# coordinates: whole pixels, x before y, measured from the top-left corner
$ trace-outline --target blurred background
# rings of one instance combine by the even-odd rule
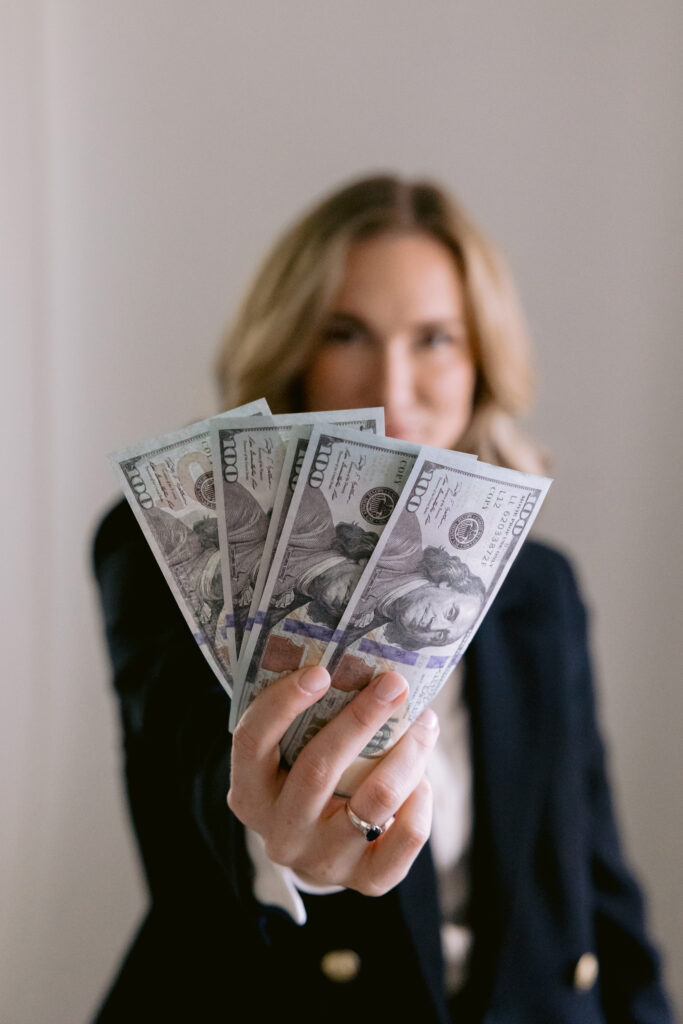
[[[122,797],[118,724],[88,561],[93,526],[117,492],[104,455],[116,447],[218,411],[211,364],[220,333],[257,261],[277,232],[313,200],[350,177],[382,169],[435,177],[456,192],[507,254],[516,275],[534,335],[541,388],[532,428],[553,450],[556,481],[535,532],[572,553],[591,607],[605,730],[627,850],[648,891],[652,933],[664,951],[670,987],[683,1007],[683,772],[681,658],[681,329],[683,325],[683,116],[683,8],[677,0],[421,0],[287,0],[199,0],[1,0],[0,5],[0,336],[2,340],[2,611],[0,919],[0,1020],[5,1024],[86,1022],[107,983],[146,903]]]

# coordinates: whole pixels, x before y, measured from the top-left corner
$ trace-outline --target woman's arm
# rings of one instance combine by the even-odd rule
[[[242,830],[226,806],[225,797],[229,784],[230,735],[228,731],[229,699],[203,658],[134,517],[125,503],[120,503],[107,515],[97,534],[94,547],[94,569],[100,593],[107,642],[113,670],[113,682],[120,702],[127,790],[131,812],[152,895],[162,890],[182,891],[197,881],[180,877],[185,863],[196,863],[193,855],[207,856],[211,869],[229,883],[236,897],[248,890],[250,869]]]
[[[377,766],[354,797],[354,811],[367,820],[383,822],[396,813],[396,824],[375,844],[368,844],[346,817],[343,800],[332,795],[340,774],[404,698],[407,684],[394,673],[384,680],[396,690],[392,699],[379,697],[379,682],[368,688],[310,743],[290,773],[280,768],[279,740],[295,716],[320,696],[330,681],[325,670],[293,673],[259,696],[242,720],[233,747],[228,730],[229,700],[201,656],[135,521],[125,505],[118,505],[105,520],[96,539],[94,556],[116,689],[122,706],[129,801],[151,889],[187,887],[177,846],[202,843],[238,899],[251,899],[250,868],[241,822],[263,835],[271,860],[288,866],[312,884],[339,884],[378,894],[395,885],[406,873],[428,836],[431,818],[431,793],[422,775],[438,731],[431,712],[414,724],[392,753]],[[322,689],[310,690],[310,682],[322,683]]]

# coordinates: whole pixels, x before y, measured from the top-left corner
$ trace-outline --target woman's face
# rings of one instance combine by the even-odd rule
[[[465,318],[463,289],[454,260],[445,246],[424,232],[398,234],[386,233],[351,246],[341,286],[333,300],[304,380],[305,401],[310,410],[384,405],[387,435],[417,443],[454,448],[471,418],[476,370]]]

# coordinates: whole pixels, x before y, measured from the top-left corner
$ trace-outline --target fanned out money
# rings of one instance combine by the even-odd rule
[[[319,663],[343,611],[408,476],[419,450],[417,446],[383,437],[370,437],[325,424],[314,427],[301,461],[292,463],[297,476],[295,487],[286,486],[292,495],[240,665],[231,714],[232,728],[256,694],[276,678],[299,667]],[[298,438],[297,451],[300,456],[302,438]]]
[[[125,492],[193,633],[217,676],[232,695],[231,730],[258,693],[285,674],[305,665],[324,664],[333,675],[329,692],[294,722],[281,743],[284,758],[291,765],[304,744],[377,674],[395,668],[409,680],[409,696],[397,713],[382,727],[340,782],[340,793],[350,795],[378,757],[387,751],[440,689],[464,653],[509,570],[547,494],[551,481],[479,462],[472,455],[415,445],[382,436],[383,411],[371,409],[272,417],[261,401],[111,456]]]

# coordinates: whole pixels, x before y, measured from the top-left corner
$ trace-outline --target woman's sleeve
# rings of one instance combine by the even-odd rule
[[[663,989],[659,956],[647,936],[644,902],[640,888],[624,857],[611,794],[604,746],[600,729],[587,642],[587,616],[571,571],[567,569],[568,589],[575,627],[575,641],[569,654],[576,683],[578,740],[577,748],[586,751],[583,774],[592,855],[591,870],[594,898],[594,925],[600,969],[599,981],[606,1020],[620,1024],[669,1024],[673,1019]]]
[[[128,506],[122,502],[109,513],[98,530],[94,546],[94,569],[102,604],[106,637],[113,668],[113,681],[121,705],[126,783],[131,813],[152,895],[169,887],[176,897],[188,886],[187,869],[192,868],[193,885],[203,884],[196,879],[198,863],[206,866],[205,888],[209,889],[219,874],[240,903],[250,903],[251,897],[251,866],[245,846],[243,828],[227,807],[226,796],[229,786],[230,738],[228,727],[230,700],[206,663]]]

